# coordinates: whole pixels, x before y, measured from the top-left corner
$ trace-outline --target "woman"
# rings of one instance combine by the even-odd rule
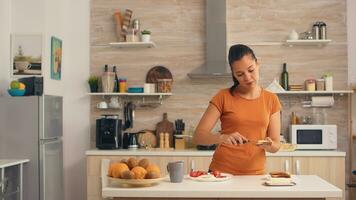
[[[259,78],[259,64],[253,51],[247,46],[239,44],[230,48],[228,58],[232,73],[234,84],[231,88],[224,89],[218,92],[212,99],[207,109],[201,119],[196,129],[194,136],[194,143],[203,145],[218,144],[211,163],[209,169],[229,173],[236,175],[255,175],[264,174],[265,162],[265,151],[273,153],[278,151],[280,147],[279,135],[280,133],[280,112],[281,106],[277,96],[265,90],[258,84]],[[221,122],[221,133],[212,133],[211,131],[219,118]],[[256,145],[257,140],[266,140],[267,142],[262,145]]]

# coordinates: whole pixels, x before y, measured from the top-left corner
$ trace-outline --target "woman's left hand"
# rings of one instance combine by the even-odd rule
[[[264,143],[260,145],[257,146],[267,151],[272,147],[273,141],[271,138],[267,137],[264,139],[269,142],[268,143]]]

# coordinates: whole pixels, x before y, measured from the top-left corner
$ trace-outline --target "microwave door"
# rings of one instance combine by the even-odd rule
[[[299,149],[323,149],[323,136],[322,129],[300,129],[302,130],[297,130],[296,137],[296,142],[298,146]]]

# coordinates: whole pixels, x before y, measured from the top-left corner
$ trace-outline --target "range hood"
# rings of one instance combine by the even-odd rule
[[[226,0],[206,0],[206,61],[204,65],[200,67],[188,74],[189,77],[193,79],[214,78],[231,78],[231,74],[229,65],[227,61],[227,49],[226,45],[227,43],[226,12]]]

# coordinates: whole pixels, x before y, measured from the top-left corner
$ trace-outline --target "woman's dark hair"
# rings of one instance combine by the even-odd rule
[[[249,47],[245,45],[241,44],[237,44],[232,46],[231,46],[229,50],[229,54],[228,57],[229,63],[232,72],[232,69],[232,64],[236,61],[240,60],[246,55],[250,55],[257,63],[257,59],[252,49]],[[237,87],[239,84],[238,80],[235,78],[233,72],[232,73],[233,82],[234,82],[233,86],[231,86],[229,91],[232,96],[234,95],[234,91]]]

